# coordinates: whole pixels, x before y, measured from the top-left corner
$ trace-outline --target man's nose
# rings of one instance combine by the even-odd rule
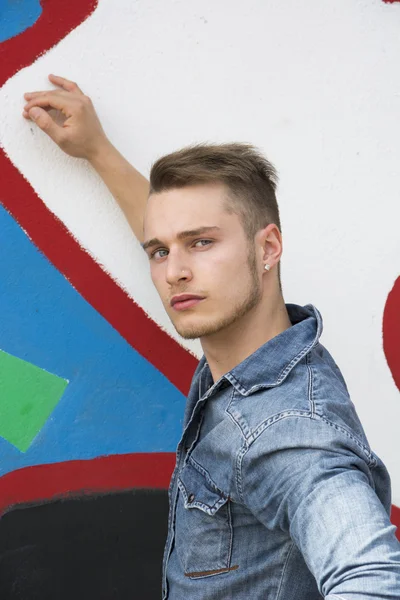
[[[170,252],[167,259],[166,280],[169,285],[174,286],[178,283],[182,281],[190,281],[192,278],[192,273],[190,268],[181,253],[174,253]]]

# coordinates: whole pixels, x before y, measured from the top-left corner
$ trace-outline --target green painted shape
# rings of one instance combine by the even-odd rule
[[[0,350],[0,435],[23,452],[28,449],[34,438],[43,426],[60,399],[69,382],[30,363],[4,352]]]

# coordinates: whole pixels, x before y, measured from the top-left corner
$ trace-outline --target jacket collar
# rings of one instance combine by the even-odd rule
[[[235,387],[240,394],[246,396],[263,387],[274,387],[280,385],[296,365],[318,342],[322,332],[323,326],[322,318],[319,312],[313,305],[309,304],[303,307],[295,304],[286,304],[287,309],[292,326],[267,342],[227,373],[211,387],[207,396],[220,387],[223,379],[227,380]],[[212,382],[211,375],[204,356],[198,366],[194,379]]]

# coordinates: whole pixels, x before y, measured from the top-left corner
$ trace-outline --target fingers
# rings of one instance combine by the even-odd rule
[[[62,127],[57,125],[46,111],[38,107],[32,107],[28,112],[29,118],[31,118],[38,126],[41,129],[46,133],[58,144],[60,143],[62,135]]]
[[[28,112],[24,107],[23,113],[22,113],[24,118],[29,119],[30,119],[30,117]],[[48,111],[52,110],[52,108],[50,107],[43,107],[43,110]]]
[[[65,94],[65,92],[74,93],[78,94],[83,95],[82,91],[76,83],[62,77],[50,74],[48,77],[51,82],[56,85],[62,88],[62,90],[46,90],[30,92],[24,94],[24,98],[27,100],[30,100],[40,95],[44,94],[48,94],[49,92],[56,93],[56,92]]]
[[[50,91],[48,90],[44,90],[42,91],[38,91],[26,93],[25,92],[24,97],[26,100],[30,100],[37,97],[41,95],[44,95],[50,93]]]
[[[82,94],[83,93],[82,91],[76,83],[69,80],[60,76],[50,74],[48,77],[51,82],[56,85],[61,87],[65,90],[69,92],[78,92]]]
[[[68,109],[74,102],[72,98],[63,96],[61,92],[40,92],[34,94],[29,100],[24,107],[24,112],[29,113],[30,109],[34,107],[47,108],[53,108],[62,111],[68,117]]]
[[[105,135],[90,98],[84,95],[76,83],[55,75],[49,75],[49,79],[58,89],[31,92],[24,94],[26,102],[22,113],[25,119],[31,119],[63,150],[72,156],[87,158],[93,154],[94,139],[104,139]],[[50,109],[56,109],[56,114]],[[60,112],[64,116],[62,120]]]
[[[52,95],[67,98],[73,97],[69,94],[63,90],[41,90],[43,91],[39,91],[29,92],[24,94],[24,97],[26,100],[30,100],[38,97],[42,95]]]

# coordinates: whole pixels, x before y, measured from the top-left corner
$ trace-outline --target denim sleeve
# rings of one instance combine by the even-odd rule
[[[267,528],[286,530],[302,554],[308,567],[316,579],[319,591],[326,600],[400,600],[400,545],[395,536],[395,527],[391,525],[389,517],[374,488],[373,467],[349,436],[326,423],[310,418],[288,417],[277,421],[261,433],[247,449],[240,466],[239,488],[244,503]]]

